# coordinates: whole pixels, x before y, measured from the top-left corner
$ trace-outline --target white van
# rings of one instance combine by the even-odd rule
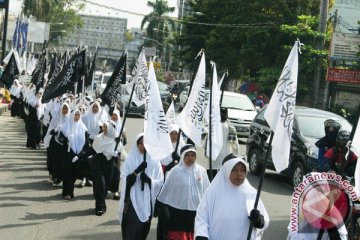
[[[97,82],[95,92],[95,96],[98,98],[106,87],[107,83],[109,79],[112,74],[112,72],[105,72],[100,74]]]
[[[253,104],[247,95],[232,92],[224,91],[221,107],[228,108],[228,119],[231,123],[236,129],[238,138],[248,138],[250,131],[250,124],[254,118],[256,116],[257,112]]]

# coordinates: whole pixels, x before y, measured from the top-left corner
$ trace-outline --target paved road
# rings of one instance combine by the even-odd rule
[[[64,202],[61,197],[61,187],[53,187],[47,175],[45,149],[33,150],[25,148],[26,136],[23,120],[16,118],[11,118],[8,111],[4,115],[0,115],[0,134],[1,138],[0,153],[0,239],[19,240],[26,239],[30,240],[53,239],[97,239],[106,240],[121,239],[120,227],[117,218],[118,201],[112,200],[110,193],[107,200],[108,210],[105,215],[98,217],[94,215],[94,207],[95,203],[92,193],[92,188],[88,187],[80,189],[75,189],[75,200]],[[263,239],[286,239],[289,214],[291,189],[284,178],[270,172],[266,174],[262,194],[262,198],[268,210],[271,220],[270,225]],[[125,147],[128,151],[134,141],[135,135],[141,131],[144,125],[141,118],[128,118],[126,125],[129,144]],[[156,239],[156,219],[154,219],[151,226],[151,230],[148,239],[152,240]],[[249,181],[257,188],[259,178],[249,175]],[[207,161],[200,152],[199,161],[202,165],[207,166]],[[242,154],[245,148],[242,144]]]

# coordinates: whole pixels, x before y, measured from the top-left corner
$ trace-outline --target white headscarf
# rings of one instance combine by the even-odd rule
[[[80,110],[77,109],[72,112],[70,119],[65,124],[62,128],[61,130],[65,137],[67,137],[69,141],[69,146],[75,154],[79,154],[83,148],[85,144],[85,134],[87,130],[81,119],[77,121],[75,121],[75,114],[77,113],[81,114]],[[69,148],[68,151],[70,150]]]
[[[114,121],[116,125],[116,130],[117,132],[116,137],[118,137],[120,133],[122,125],[122,123],[119,110],[115,109],[112,114],[118,115],[117,116],[118,120],[116,122]],[[124,127],[123,132],[125,132],[125,128]]]
[[[92,146],[96,153],[102,153],[109,161],[112,157],[112,155],[115,150],[116,142],[115,143],[116,130],[115,123],[110,120],[104,123],[107,127],[107,132],[106,134],[103,132],[97,135],[95,138]],[[117,149],[121,149],[120,143],[117,148]]]
[[[196,163],[196,162],[189,167],[185,165],[184,160],[185,154],[189,152],[196,152],[194,147],[187,148],[190,146],[186,144],[182,150],[180,163],[171,170],[166,178],[164,185],[158,197],[159,201],[170,206],[178,209],[185,210],[196,211],[196,210],[205,191],[210,183],[205,168]]]
[[[176,124],[170,124],[168,128],[169,128],[169,133],[170,135],[173,131],[177,131],[175,132],[179,133],[179,126]],[[161,160],[161,164],[163,165],[167,165],[173,161],[171,153],[169,156]],[[180,154],[180,150],[185,144],[184,140],[183,140],[182,136],[180,136],[179,141],[179,145],[177,149],[177,153]],[[177,142],[172,142],[173,150],[175,150]]]
[[[148,184],[145,184],[143,192],[141,189],[141,185],[140,174],[137,176],[136,181],[130,190],[130,198],[133,206],[138,218],[142,222],[146,222],[152,216],[156,197],[158,194],[163,184],[163,174],[160,162],[151,158],[148,153],[146,155],[147,169],[146,167],[145,172],[150,179],[151,177],[151,189]],[[119,219],[120,225],[122,221],[126,188],[126,177],[134,172],[137,167],[143,162],[143,156],[140,152],[137,145],[137,141],[142,137],[143,137],[143,133],[137,135],[135,142],[130,151],[123,165],[121,172],[121,198],[119,204]]]
[[[12,86],[11,86],[10,90],[10,94],[16,97],[17,98],[21,97],[20,96],[20,94],[22,87],[22,86],[17,79],[15,79]]]
[[[49,133],[54,129],[56,129],[59,125],[60,127],[58,128],[60,128],[68,121],[70,113],[70,109],[67,103],[65,101],[58,110],[57,112],[55,108],[51,113],[53,117],[52,118],[49,125],[48,130],[44,139],[44,147],[47,148],[49,147],[50,142],[52,135]],[[69,110],[67,114],[65,116],[62,112],[63,107],[64,108],[65,105]]]
[[[99,131],[100,131],[99,127],[105,122],[108,120],[108,115],[106,111],[102,111],[100,104],[98,102],[94,102],[88,109],[87,111],[82,118],[83,123],[84,123],[88,130],[89,136],[92,139],[94,139],[97,134],[98,136]],[[97,113],[93,113],[92,108],[95,104],[96,105],[100,108],[99,109]]]
[[[195,236],[203,236],[212,239],[223,239],[242,240],[247,238],[247,234],[250,222],[248,218],[252,209],[253,209],[256,195],[256,190],[250,184],[246,178],[240,186],[233,185],[230,180],[230,174],[235,165],[240,162],[247,166],[242,158],[233,158],[224,163],[220,171],[219,171],[207,190],[204,195],[197,210],[195,221]],[[264,231],[267,227],[269,223],[269,218],[266,210],[261,200],[259,202],[258,209],[264,217],[265,225],[262,229],[253,228],[252,236],[251,239],[261,239]]]

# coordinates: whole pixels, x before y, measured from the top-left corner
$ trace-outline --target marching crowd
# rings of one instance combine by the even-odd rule
[[[239,149],[234,129],[228,124],[226,108],[221,110],[221,120],[225,131],[224,140],[225,144],[220,155],[222,159],[216,159],[217,174],[210,184],[206,169],[197,163],[197,149],[192,143],[179,136],[179,125],[169,124],[169,132],[174,152],[161,161],[155,160],[146,152],[143,132],[138,135],[120,169],[120,155],[127,142],[118,107],[110,108],[106,105],[102,106],[101,100],[88,96],[82,99],[77,99],[71,94],[65,94],[42,104],[43,89],[36,89],[34,85],[22,86],[16,79],[10,90],[12,100],[11,115],[24,118],[27,134],[26,148],[39,149],[41,141],[47,152],[47,168],[53,185],[59,185],[62,181],[62,197],[66,202],[74,198],[74,184],[77,179],[83,180],[79,186],[92,185],[95,202],[95,214],[100,217],[107,211],[105,199],[110,190],[113,194],[113,199],[119,200],[119,219],[121,226],[123,239],[146,239],[149,232],[152,218],[158,217],[157,239],[234,239],[234,235],[244,239],[251,222],[253,228],[251,239],[260,239],[269,222],[269,217],[261,200],[258,209],[253,209],[256,191],[245,178],[248,170],[243,159],[231,153],[238,154]]]
[[[119,200],[119,219],[124,240],[146,239],[149,232],[152,218],[158,217],[157,239],[183,240],[232,239],[246,239],[249,226],[253,226],[250,239],[261,239],[269,223],[269,217],[261,199],[257,209],[253,208],[257,189],[252,187],[246,178],[248,170],[247,165],[243,159],[238,157],[239,149],[236,131],[228,122],[227,109],[220,109],[223,137],[223,146],[218,156],[213,163],[215,177],[210,183],[207,170],[197,162],[197,150],[191,140],[183,137],[177,124],[171,122],[168,127],[173,149],[173,153],[160,161],[153,159],[144,146],[144,133],[138,134],[122,166],[120,166],[120,156],[127,142],[126,133],[120,115],[119,106],[109,108],[106,104],[102,104],[101,99],[94,99],[90,96],[77,98],[71,94],[65,94],[46,103],[41,102],[44,90],[33,85],[23,86],[16,78],[9,91],[11,96],[11,116],[24,119],[27,136],[26,147],[34,149],[40,148],[40,142],[47,151],[47,169],[54,186],[62,184],[62,197],[66,202],[74,198],[74,188],[76,180],[82,180],[78,187],[92,186],[95,203],[95,215],[102,216],[107,210],[105,200],[109,191],[113,193],[113,200]],[[351,152],[349,161],[344,165],[345,148],[350,134],[342,130],[338,122],[330,119],[324,122],[325,136],[316,143],[319,150],[318,168],[313,171],[334,171],[339,174],[353,177],[357,157]],[[343,239],[347,234],[344,225],[340,230],[328,231],[330,239]],[[290,235],[288,239],[297,239],[295,235]]]

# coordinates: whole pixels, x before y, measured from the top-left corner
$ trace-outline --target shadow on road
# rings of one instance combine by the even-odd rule
[[[283,220],[274,220],[270,219],[270,223],[268,228],[265,232],[263,236],[262,240],[284,239],[287,239],[288,232],[287,229],[279,228],[278,226],[288,226],[289,222],[290,221],[285,219]],[[271,227],[273,226],[277,226],[278,227]]]
[[[30,213],[28,212],[24,218],[21,218],[21,220],[32,220],[30,221],[39,220],[43,220],[47,219],[56,220],[56,221],[65,219],[71,217],[77,217],[88,216],[94,213],[94,209],[87,209],[85,210],[71,211],[60,213],[42,213],[44,214]]]
[[[266,172],[264,177],[262,191],[263,191],[278,195],[292,195],[293,191],[293,189],[288,182],[287,176],[283,176],[279,174],[270,172]],[[260,177],[248,173],[247,178],[253,187],[257,189],[259,184]]]
[[[50,184],[49,180],[41,180],[41,181],[20,183],[10,184],[0,184],[0,187],[3,188],[10,188],[16,190],[28,190],[45,191],[54,190],[54,187]]]

